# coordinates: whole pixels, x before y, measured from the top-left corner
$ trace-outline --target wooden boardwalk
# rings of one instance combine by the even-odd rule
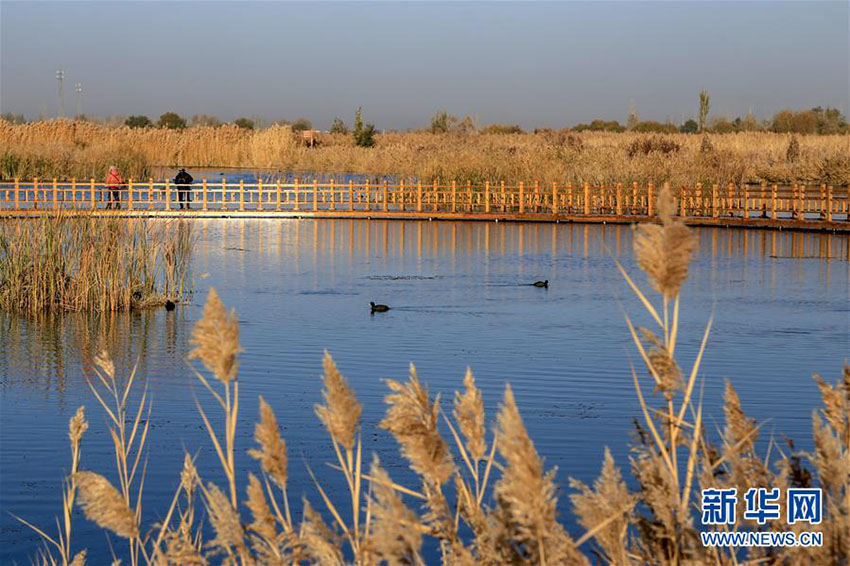
[[[270,183],[237,183],[200,181],[180,188],[169,182],[130,181],[115,191],[93,181],[33,181],[0,182],[0,217],[31,217],[58,213],[104,217],[255,218],[359,218],[551,222],[626,223],[649,221],[655,216],[658,188],[652,184],[583,185],[526,183],[440,184],[407,183],[387,184],[318,182]],[[850,187],[817,186],[738,185],[730,184],[673,188],[680,216],[690,225],[790,229],[850,233]],[[181,209],[181,201],[191,198],[191,210]]]

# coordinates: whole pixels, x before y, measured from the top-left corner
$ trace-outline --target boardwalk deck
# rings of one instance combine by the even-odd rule
[[[608,186],[542,185],[538,183],[463,185],[452,183],[443,185],[415,183],[381,184],[338,184],[333,182],[255,183],[200,182],[185,188],[166,183],[130,181],[118,191],[121,209],[108,208],[110,195],[105,186],[93,182],[43,180],[0,182],[0,217],[31,217],[57,213],[100,217],[205,218],[348,218],[540,222],[629,223],[649,221],[655,216],[658,190],[652,183]],[[850,233],[850,188],[823,185],[814,188],[798,185],[787,187],[760,185],[735,186],[731,183],[721,189],[719,185],[673,188],[679,214],[689,225],[745,227]],[[181,191],[192,198],[192,210],[180,209]]]

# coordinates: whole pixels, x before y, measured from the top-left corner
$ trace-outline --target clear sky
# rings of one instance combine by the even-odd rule
[[[478,117],[481,122],[519,123],[524,127],[561,127],[596,118],[625,120],[633,103],[642,119],[680,121],[697,113],[699,90],[710,92],[712,115],[738,116],[751,110],[762,119],[780,109],[835,105],[847,113],[850,105],[850,9],[847,2],[696,2],[422,3],[155,2],[17,2],[0,0],[0,110],[35,116],[57,114],[56,68],[65,69],[65,115],[75,111],[74,83],[83,83],[83,112],[96,115],[147,114],[154,118],[171,109],[187,116],[201,112],[229,120],[242,115],[273,119],[306,117],[325,129],[336,115],[350,124],[357,105],[379,129],[422,127],[437,109]]]

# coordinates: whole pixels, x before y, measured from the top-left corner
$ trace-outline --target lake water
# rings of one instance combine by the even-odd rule
[[[238,427],[238,482],[243,493],[247,472],[259,469],[244,453],[251,446],[259,394],[275,408],[291,458],[289,496],[299,516],[302,494],[322,505],[305,467],[310,464],[333,497],[343,497],[342,477],[322,464],[333,460],[333,449],[312,410],[319,400],[322,349],[328,348],[364,406],[363,437],[366,451],[377,452],[397,483],[415,484],[392,439],[376,426],[384,414],[385,378],[405,380],[410,361],[416,364],[421,379],[448,404],[469,364],[483,392],[489,420],[494,414],[507,382],[512,385],[528,429],[547,466],[557,466],[563,519],[571,531],[579,533],[566,506],[569,476],[591,481],[599,471],[605,446],[610,447],[618,463],[627,470],[631,419],[639,413],[629,368],[640,363],[623,322],[624,311],[644,325],[649,323],[614,266],[614,255],[645,285],[631,256],[631,228],[599,225],[419,222],[345,220],[193,220],[198,240],[193,265],[196,294],[173,314],[163,310],[98,318],[75,315],[38,321],[0,317],[0,563],[28,564],[38,548],[38,537],[11,517],[12,512],[55,533],[54,516],[61,514],[61,481],[70,464],[66,422],[83,403],[91,426],[83,441],[82,467],[115,476],[104,416],[86,385],[90,359],[101,340],[112,350],[119,373],[126,374],[137,362],[139,383],[146,382],[153,402],[145,499],[145,526],[164,515],[176,486],[184,449],[196,454],[203,479],[225,485],[195,405],[195,395],[212,411],[211,401],[185,362],[191,330],[211,286],[239,313],[241,337],[241,409]],[[734,383],[749,414],[766,423],[765,436],[787,434],[803,449],[811,445],[811,411],[820,403],[812,372],[835,381],[850,350],[850,299],[848,295],[848,240],[847,236],[698,228],[699,250],[683,290],[679,358],[687,368],[692,362],[705,324],[713,313],[714,325],[703,367],[704,401],[711,428],[722,423],[721,398],[724,379]],[[103,533],[79,516],[74,528],[74,549],[88,547],[92,564],[107,563],[110,553]],[[392,305],[388,313],[370,316],[369,300]],[[549,290],[528,285],[539,278],[550,280]]]

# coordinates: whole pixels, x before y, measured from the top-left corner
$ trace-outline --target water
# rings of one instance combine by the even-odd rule
[[[632,417],[640,414],[628,368],[640,365],[622,318],[625,311],[639,324],[650,324],[614,266],[612,254],[644,285],[631,256],[631,228],[621,226],[415,222],[344,220],[194,220],[198,241],[193,267],[196,294],[173,314],[160,311],[97,318],[75,315],[35,322],[4,316],[0,325],[0,563],[28,564],[40,541],[9,514],[14,513],[55,533],[54,516],[61,513],[61,480],[70,465],[66,421],[84,403],[91,426],[83,441],[82,467],[115,477],[105,418],[86,385],[90,361],[101,339],[113,353],[119,374],[126,374],[138,362],[138,383],[147,383],[153,404],[145,498],[145,525],[150,525],[166,511],[177,483],[184,449],[196,455],[203,480],[225,485],[195,405],[195,395],[213,415],[213,404],[185,362],[191,330],[210,287],[216,287],[226,304],[237,309],[243,346],[237,460],[240,493],[256,463],[248,458],[260,394],[274,407],[289,449],[291,498],[299,518],[302,494],[320,508],[321,500],[305,469],[311,465],[332,497],[342,498],[345,487],[340,475],[322,464],[334,460],[333,450],[312,410],[321,399],[319,377],[323,348],[328,348],[364,406],[363,438],[368,462],[375,451],[396,482],[416,485],[390,436],[376,427],[384,412],[385,379],[405,380],[410,361],[446,408],[468,364],[483,391],[489,421],[510,382],[528,429],[548,467],[557,465],[563,519],[573,533],[579,532],[566,507],[569,476],[591,482],[599,470],[605,445],[626,470]],[[686,368],[693,361],[705,323],[713,313],[714,325],[703,367],[704,399],[710,429],[723,422],[720,408],[724,379],[732,380],[749,415],[766,422],[765,436],[787,434],[802,448],[810,447],[811,412],[819,400],[812,372],[834,381],[850,351],[850,299],[848,295],[848,240],[846,236],[739,230],[698,229],[700,248],[683,292],[679,354]],[[74,526],[74,549],[89,547],[91,563],[106,563],[110,555],[103,533],[79,516]],[[392,305],[389,313],[369,315],[369,300]],[[539,278],[551,281],[549,290],[528,285]]]

